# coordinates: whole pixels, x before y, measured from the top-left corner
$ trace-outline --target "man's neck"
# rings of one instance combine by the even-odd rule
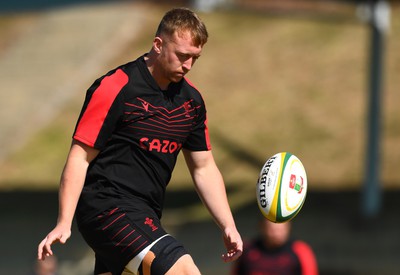
[[[148,69],[150,73],[162,91],[163,90],[167,90],[168,86],[170,82],[168,81],[162,81],[163,77],[162,78],[161,73],[158,69],[157,71],[157,61],[156,56],[154,52],[150,51],[144,58],[145,61]]]

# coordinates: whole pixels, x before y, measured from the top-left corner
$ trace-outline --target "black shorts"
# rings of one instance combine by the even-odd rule
[[[156,274],[164,274],[182,256],[187,253],[181,244],[175,239],[167,234],[165,230],[163,229],[157,216],[150,211],[136,211],[124,209],[123,207],[114,207],[101,213],[96,217],[90,220],[78,222],[79,229],[83,237],[90,247],[94,250],[96,259],[95,268],[95,274],[110,272],[113,274],[121,274],[128,263],[144,249],[150,245],[155,241],[161,238],[151,249],[155,254],[157,259],[154,269],[160,270]]]

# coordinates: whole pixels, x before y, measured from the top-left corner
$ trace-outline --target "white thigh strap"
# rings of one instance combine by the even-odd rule
[[[151,248],[153,246],[164,237],[169,236],[169,234],[168,234],[161,236],[161,237],[154,241],[149,245],[145,248],[128,263],[125,268],[130,272],[131,272],[135,275],[139,274],[138,273],[138,269],[142,261],[145,256],[149,251]]]

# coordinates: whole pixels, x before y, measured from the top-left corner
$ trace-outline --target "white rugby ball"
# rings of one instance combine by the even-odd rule
[[[261,170],[259,176],[256,186],[257,199],[259,208],[263,215],[269,220],[276,223],[280,223],[288,221],[292,219],[298,214],[304,203],[307,192],[307,178],[305,169],[301,161],[294,155],[287,152],[282,152],[276,154],[267,160]]]

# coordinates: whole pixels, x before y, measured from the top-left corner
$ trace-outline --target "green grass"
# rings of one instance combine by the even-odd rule
[[[362,184],[364,176],[366,126],[369,43],[370,35],[367,26],[355,20],[341,21],[324,21],[309,17],[294,18],[245,13],[232,11],[201,14],[210,32],[210,39],[189,77],[200,90],[206,101],[214,155],[228,185],[246,190],[252,190],[263,162],[270,156],[280,151],[288,151],[296,155],[303,161],[308,173],[310,188],[323,190],[357,188]],[[83,96],[68,103],[57,119],[36,135],[16,153],[10,156],[0,168],[0,186],[7,189],[20,187],[51,188],[56,187],[67,153],[74,125],[82,103]],[[392,11],[392,30],[388,39],[385,63],[385,87],[383,105],[382,160],[381,173],[384,187],[400,187],[400,174],[395,172],[400,162],[400,112],[397,105],[400,101],[398,74],[400,70],[400,38],[397,34],[400,26],[400,11],[398,7]],[[154,29],[149,27],[142,33],[110,67],[130,60],[147,51],[151,45]],[[172,188],[184,187],[191,181],[180,157],[174,176]],[[148,21],[155,24],[162,11],[153,9],[158,14]]]

